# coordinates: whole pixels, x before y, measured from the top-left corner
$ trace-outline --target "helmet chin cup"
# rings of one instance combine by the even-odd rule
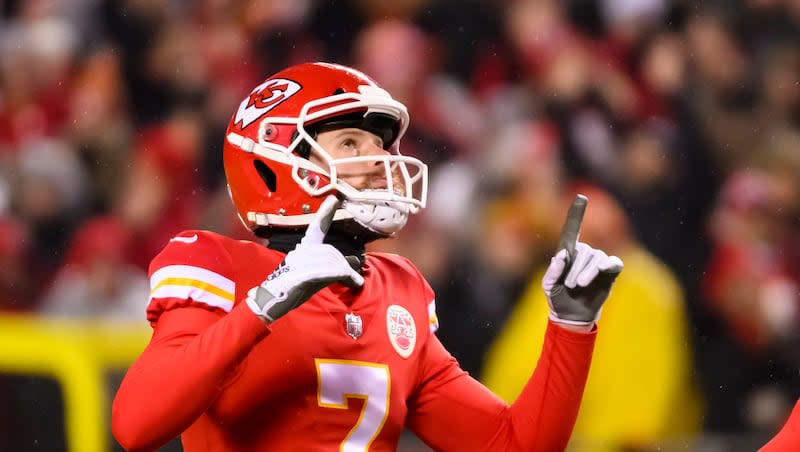
[[[404,202],[352,200],[347,199],[343,202],[342,207],[357,223],[369,230],[384,236],[390,236],[401,230],[405,226],[411,209],[409,205]]]

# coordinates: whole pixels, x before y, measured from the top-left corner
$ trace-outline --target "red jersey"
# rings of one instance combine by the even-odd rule
[[[795,451],[800,450],[800,401],[798,401],[788,419],[780,431],[765,445],[758,452],[776,452]]]
[[[402,430],[407,427],[434,449],[447,451],[488,450],[556,451],[566,447],[578,410],[591,359],[595,333],[584,334],[549,325],[538,367],[518,400],[510,407],[465,373],[433,334],[438,326],[433,291],[418,270],[406,259],[392,254],[368,253],[363,268],[364,286],[356,290],[335,283],[321,290],[304,304],[268,326],[243,303],[249,289],[260,284],[282,261],[284,254],[250,241],[239,241],[204,231],[189,231],[174,237],[150,266],[151,296],[146,314],[154,329],[150,344],[128,372],[113,402],[112,426],[115,436],[128,450],[152,450],[181,434],[185,451],[395,451]]]

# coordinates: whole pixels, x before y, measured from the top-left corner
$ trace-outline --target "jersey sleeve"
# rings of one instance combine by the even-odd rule
[[[150,297],[147,307],[147,319],[154,324],[163,312],[180,307],[191,306],[221,313],[230,312],[235,302],[236,288],[233,271],[233,260],[220,236],[206,231],[186,231],[171,239],[164,249],[152,260],[149,271],[150,283]]]
[[[798,401],[792,411],[791,415],[782,428],[772,439],[759,450],[759,452],[776,452],[800,450],[800,401]]]
[[[494,450],[517,451],[536,451],[565,450],[577,416],[590,364],[596,333],[577,333],[549,324],[541,356],[535,370],[519,398],[509,406],[458,367],[455,360],[434,336],[425,346],[421,381],[410,403],[408,427],[435,450],[448,451]]]
[[[221,394],[229,381],[235,376],[240,364],[256,344],[269,334],[270,328],[243,303],[234,303],[236,290],[233,286],[229,254],[225,252],[224,246],[204,234],[191,232],[178,236],[187,240],[171,242],[153,262],[151,269],[151,296],[147,314],[155,330],[149,344],[127,372],[113,402],[112,411],[112,430],[115,437],[127,451],[154,450],[179,435],[196,421]]]
[[[439,329],[439,320],[436,311],[436,307],[435,294],[432,288],[420,271],[408,260],[408,263],[412,268],[420,282],[422,295],[422,301],[425,303],[427,316],[427,323],[429,332],[432,336]]]
[[[409,259],[395,254],[381,253],[381,257],[390,260],[394,265],[398,267],[398,274],[403,274],[404,277],[398,277],[396,279],[405,280],[407,276],[409,281],[415,281],[418,286],[413,289],[410,298],[413,300],[421,299],[423,306],[425,318],[429,333],[432,335],[439,329],[439,320],[436,311],[435,295],[434,291],[424,276]]]
[[[439,322],[436,310],[435,298],[432,298],[430,302],[427,303],[428,309],[428,316],[429,332],[432,334],[436,333],[439,327]]]

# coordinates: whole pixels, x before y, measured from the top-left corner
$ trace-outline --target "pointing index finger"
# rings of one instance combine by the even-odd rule
[[[308,226],[306,233],[301,241],[302,244],[322,244],[325,236],[329,229],[335,213],[341,202],[335,195],[329,195],[323,202],[311,221]]]
[[[568,211],[565,222],[562,228],[559,240],[559,249],[567,249],[569,262],[573,260],[575,253],[575,246],[577,241],[585,211],[588,203],[588,198],[581,194],[577,194]]]

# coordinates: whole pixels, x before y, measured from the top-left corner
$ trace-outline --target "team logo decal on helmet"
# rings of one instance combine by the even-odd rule
[[[391,344],[400,356],[404,358],[408,358],[413,353],[416,342],[416,326],[413,317],[408,310],[401,306],[397,305],[390,305],[387,310],[387,330]]]
[[[241,128],[244,128],[257,120],[279,104],[298,92],[302,87],[297,82],[286,79],[271,79],[259,85],[250,93],[249,97],[243,100],[239,106],[234,119],[234,123]]]

